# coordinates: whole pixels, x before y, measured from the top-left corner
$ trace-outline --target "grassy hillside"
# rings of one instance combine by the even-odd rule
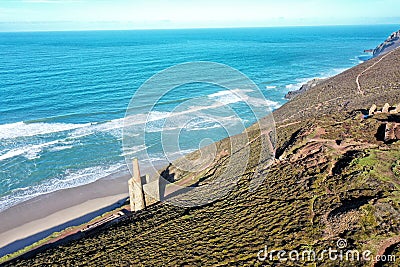
[[[305,266],[371,266],[372,261],[331,261],[326,258],[317,262],[298,261],[258,260],[256,254],[266,246],[272,250],[311,250],[321,252],[329,247],[336,248],[338,239],[347,239],[346,249],[369,250],[375,255],[384,253],[395,254],[398,258],[396,263],[387,263],[383,266],[399,266],[400,255],[400,142],[383,143],[382,138],[382,125],[387,121],[400,122],[400,115],[379,114],[364,120],[363,115],[373,103],[381,107],[386,101],[392,105],[400,102],[400,49],[383,57],[379,57],[364,63],[322,83],[294,99],[274,112],[277,132],[277,157],[271,166],[257,157],[259,141],[248,144],[252,149],[249,165],[232,190],[223,198],[201,207],[181,208],[165,204],[156,205],[134,216],[128,221],[112,227],[90,237],[43,252],[30,259],[11,262],[8,266],[30,266],[43,265],[138,266]],[[220,153],[230,149],[226,139],[217,144],[219,155],[212,166],[191,179],[198,181],[200,185],[210,183],[223,171],[230,153]],[[256,171],[264,178],[264,183],[253,192],[249,188],[251,179]],[[190,174],[174,170],[172,165],[166,172],[175,174],[174,180],[184,179]],[[249,127],[248,132],[252,140],[266,134]],[[233,170],[227,180],[236,178]],[[356,87],[359,76],[360,88]]]

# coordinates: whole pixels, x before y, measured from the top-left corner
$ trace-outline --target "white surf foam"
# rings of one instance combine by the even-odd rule
[[[135,155],[139,152],[146,150],[148,147],[144,145],[137,145],[139,146],[135,146],[131,148],[125,148],[123,154],[122,152],[121,156],[126,157],[130,155]]]
[[[20,137],[30,137],[43,134],[47,134],[59,132],[69,131],[68,135],[64,138],[39,144],[29,144],[29,139],[25,139],[21,142],[13,143],[18,146],[8,150],[3,150],[0,156],[0,161],[19,156],[23,156],[30,160],[40,157],[40,153],[46,148],[51,147],[51,151],[63,150],[71,148],[73,146],[65,146],[73,143],[73,139],[77,139],[100,132],[111,134],[118,139],[122,138],[123,117],[122,118],[103,123],[68,124],[60,123],[36,123],[26,124],[22,122],[4,125],[0,125],[0,131],[4,129],[4,132],[0,132],[0,139],[8,139]]]
[[[217,121],[205,118],[199,118],[198,120],[194,120],[190,121],[186,124],[184,128],[189,131],[210,130],[208,129],[220,128],[224,126],[222,125]]]
[[[298,78],[294,81],[296,81],[296,83],[289,84],[284,87],[290,91],[292,91],[300,89],[302,85],[306,84],[309,81],[313,79],[317,78],[319,77],[310,77],[306,78]],[[321,76],[320,78],[322,78]]]
[[[296,79],[296,83],[289,84],[284,87],[290,91],[292,91],[297,90],[301,88],[301,86],[314,79],[324,79],[332,77],[337,75],[349,69],[350,68],[334,68],[332,69],[331,69],[322,73],[318,76],[302,78],[298,78]]]
[[[226,105],[243,101],[243,99],[233,92],[229,90],[225,90],[227,91],[222,91],[212,94],[211,93],[208,97],[213,99],[225,105]],[[236,92],[238,92],[237,90]]]
[[[110,134],[111,134],[117,138],[122,138],[122,129],[124,125],[124,118],[118,118],[120,119],[115,119],[107,122],[93,123],[87,124],[86,127],[81,127],[74,130],[68,134],[68,136],[75,139],[80,138],[101,132],[105,133],[106,132]]]
[[[18,122],[14,123],[0,125],[0,139],[11,139],[21,137],[28,137],[33,136],[53,133],[66,131],[84,127],[91,124],[80,124],[58,123],[31,123]]]
[[[325,78],[329,78],[337,75],[351,68],[335,68],[326,72],[322,73],[321,77],[318,77],[323,79]]]
[[[171,112],[167,112],[153,110],[146,114],[142,113],[143,114],[131,114],[126,117],[124,122],[126,126],[130,126],[134,125],[143,124],[147,122],[149,122],[161,120],[168,118],[173,113]]]
[[[107,176],[122,170],[125,165],[126,164],[120,163],[106,167],[100,166],[91,167],[75,171],[70,172],[66,171],[63,176],[59,178],[55,178],[48,180],[36,185],[17,189],[14,190],[9,194],[0,198],[0,212],[10,207],[33,198],[41,195],[46,194],[57,191],[63,189],[71,188],[91,183],[99,179]]]
[[[289,84],[284,87],[290,91],[296,90],[300,88],[301,85],[297,84]]]
[[[52,152],[60,151],[70,149],[74,147],[71,145],[64,145],[62,146],[57,146],[50,149],[48,149]]]
[[[122,136],[122,130],[124,119],[122,118],[118,118],[107,122],[75,124],[71,123],[45,123],[41,122],[37,123],[29,123],[19,122],[7,124],[0,125],[0,139],[12,139],[20,137],[30,137],[34,136],[61,132],[72,131],[69,136],[79,138],[84,136],[93,134],[97,132],[108,132],[118,137]]]
[[[0,161],[18,156],[23,156],[31,160],[39,157],[40,152],[45,148],[53,145],[59,143],[58,139],[57,141],[53,141],[40,144],[33,145],[29,145],[17,148],[12,149],[1,155],[0,156]]]
[[[205,98],[199,98],[198,103],[207,104],[207,98],[210,102],[206,105],[193,105],[194,101],[189,101],[187,106],[181,106],[180,110],[175,110],[170,112],[152,111],[148,114],[131,114],[126,117],[124,121],[125,127],[132,129],[134,125],[146,124],[146,132],[151,132],[170,131],[183,128],[189,129],[195,124],[190,124],[186,126],[182,126],[181,123],[174,123],[174,121],[185,122],[194,117],[199,117],[203,115],[207,117],[211,115],[206,111],[220,108],[227,105],[239,102],[244,102],[250,105],[261,107],[267,106],[271,108],[275,108],[281,106],[278,102],[252,97],[245,93],[253,92],[253,90],[234,89],[236,90],[224,90],[209,95]],[[221,116],[222,117],[215,118],[216,121],[220,121],[228,119]],[[206,125],[207,128],[216,128],[219,126],[213,125]],[[198,124],[193,130],[199,130]],[[131,132],[136,133],[133,129]],[[180,125],[178,128],[174,126]]]

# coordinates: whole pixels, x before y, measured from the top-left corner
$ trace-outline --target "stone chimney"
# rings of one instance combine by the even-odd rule
[[[156,203],[161,200],[160,184],[162,181],[158,176],[154,176],[150,177],[149,175],[141,176],[140,171],[138,159],[134,158],[133,161],[133,176],[128,182],[130,206],[132,212],[137,211],[144,209],[148,206]]]
[[[374,103],[369,110],[369,114],[370,116],[374,114],[376,112],[377,108],[377,107]]]
[[[144,209],[146,206],[145,202],[143,189],[142,180],[139,167],[138,159],[134,158],[136,159],[133,159],[133,177],[128,181],[129,193],[131,211],[138,211]]]

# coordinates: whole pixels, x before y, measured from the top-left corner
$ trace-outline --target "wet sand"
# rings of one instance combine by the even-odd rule
[[[130,177],[129,171],[115,176],[109,176],[89,184],[73,188],[58,191],[37,197],[12,207],[0,213],[0,256],[1,256],[20,249],[48,236],[57,231],[60,231],[68,227],[78,225],[86,222],[102,214],[107,211],[112,210],[123,204],[128,197],[128,191],[127,182]]]

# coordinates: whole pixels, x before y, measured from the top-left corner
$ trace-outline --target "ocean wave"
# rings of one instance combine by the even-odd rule
[[[125,164],[121,163],[118,163],[107,167],[99,166],[91,167],[75,171],[65,171],[62,177],[58,178],[54,178],[33,186],[30,186],[13,190],[7,195],[0,198],[0,212],[18,204],[38,196],[54,192],[59,190],[76,187],[91,183],[102,178],[122,170]]]
[[[70,149],[74,147],[73,145],[65,145],[61,146],[57,146],[50,149],[48,150],[52,152],[53,152],[65,150]]]
[[[321,74],[321,76],[317,78],[325,79],[323,78],[329,78],[337,75],[351,68],[334,68]]]
[[[367,61],[372,58],[373,58],[373,54],[371,53],[364,53],[366,54],[362,54],[355,57],[349,60],[354,61],[355,61],[359,64],[363,63],[363,62]]]
[[[53,145],[59,143],[58,139],[57,141],[53,141],[35,145],[30,145],[12,149],[1,155],[0,156],[0,161],[19,156],[23,156],[30,160],[32,160],[38,158],[41,151],[45,148]]]
[[[267,105],[272,109],[276,109],[282,106],[283,104],[280,103],[275,101],[267,100],[266,101]]]
[[[167,118],[173,113],[171,112],[159,111],[153,110],[155,111],[151,111],[148,115],[146,114],[142,114],[148,117],[146,119],[147,122],[162,120]]]
[[[81,127],[74,130],[68,134],[69,137],[74,139],[81,138],[87,136],[92,135],[99,132],[108,133],[112,135],[117,138],[122,138],[122,129],[124,125],[124,118],[120,118],[112,120],[105,122],[103,122],[91,123],[85,127]]]
[[[295,84],[289,84],[284,87],[290,91],[293,91],[299,89],[301,87],[302,83],[299,83]]]
[[[152,111],[148,114],[131,114],[126,117],[124,122],[124,126],[134,131],[134,126],[139,125],[145,125],[145,132],[151,132],[170,131],[178,129],[182,129],[189,126],[183,124],[195,118],[202,117],[211,117],[210,115],[205,113],[208,110],[219,108],[225,105],[225,104],[215,100],[208,105],[182,106],[182,109],[176,110],[170,112],[162,111]],[[220,117],[216,117],[215,120],[229,120],[229,118]],[[225,94],[219,94],[214,96],[218,97]],[[127,132],[131,133],[126,128],[124,133]],[[193,105],[193,101],[188,103]],[[229,100],[230,103],[234,103],[233,102]],[[137,129],[141,129],[140,127]]]
[[[234,90],[227,90],[218,92],[214,94],[209,95],[208,97],[221,104],[219,105],[217,104],[211,105],[211,108],[217,108],[222,105],[226,105],[239,102],[244,102],[250,107],[267,107],[273,109],[279,107],[280,105],[278,102],[262,98],[257,97],[253,97],[246,93],[255,92],[252,90],[236,89]]]
[[[121,130],[123,127],[124,118],[118,118],[110,121],[79,124],[67,123],[55,123],[35,122],[31,123],[19,122],[7,124],[0,125],[0,139],[13,139],[21,137],[29,137],[48,134],[64,132],[70,131],[69,136],[73,138],[78,138],[93,134],[97,132],[108,132],[118,137],[122,137],[122,132]]]
[[[196,120],[192,120],[187,123],[184,128],[189,131],[210,130],[208,129],[220,128],[224,126],[220,124],[218,120],[207,118],[201,118],[201,117]]]
[[[24,139],[10,142],[13,147],[9,149],[2,150],[0,157],[0,161],[19,156],[23,156],[30,160],[39,158],[43,149],[51,147],[50,151],[59,151],[69,149],[73,147],[73,143],[78,139],[101,132],[113,135],[116,139],[122,139],[123,118],[120,118],[106,122],[79,124],[55,123],[32,123],[26,124],[22,122],[4,125],[0,125],[0,130],[5,130],[0,133],[0,139],[10,139],[24,137]],[[61,132],[65,132],[68,134],[58,139],[38,144],[32,142],[38,142],[27,138],[39,135],[55,133],[59,133]],[[55,137],[49,136],[50,140]]]
[[[61,132],[75,129],[85,127],[90,125],[90,123],[82,124],[58,123],[33,123],[18,122],[14,123],[0,125],[0,139],[12,139],[20,137],[27,137],[47,134]]]
[[[173,115],[173,112],[169,112],[152,110],[148,113],[130,114],[126,116],[123,120],[123,125],[124,127],[128,127],[147,123],[152,122],[159,122],[164,120],[168,118],[172,115]]]
[[[151,122],[147,124],[145,130],[147,133],[151,133],[171,131],[181,130],[192,131],[200,131],[214,129],[223,127],[220,122],[224,121],[224,124],[233,123],[238,123],[238,118],[233,116],[227,117],[222,117],[207,115],[209,116],[199,116],[194,118],[189,116],[185,116],[181,115],[180,120],[183,123],[175,123],[175,122],[164,124],[164,121],[160,121],[157,123]],[[172,113],[170,117],[175,117]]]
[[[271,86],[266,86],[266,89],[276,89],[277,87],[278,86],[269,85]]]
[[[232,91],[234,90],[225,90],[227,91],[222,91],[208,95],[208,98],[212,98],[214,100],[226,105],[243,101],[244,100]],[[237,94],[239,91],[236,90]]]
[[[122,152],[121,156],[126,157],[130,155],[134,155],[137,154],[137,153],[145,150],[149,148],[148,147],[144,145],[137,145],[139,146],[135,146],[130,148],[125,148],[123,154]]]
[[[175,121],[183,122],[187,122],[191,120],[193,116],[198,117],[210,117],[208,110],[214,110],[225,106],[231,104],[242,102],[259,107],[263,107],[267,106],[275,108],[281,105],[277,102],[258,98],[247,95],[248,92],[253,92],[253,90],[236,89],[234,90],[225,90],[210,94],[205,97],[191,99],[184,103],[176,109],[172,111],[161,111],[153,110],[146,114],[134,114],[134,112],[129,112],[124,121],[124,126],[127,128],[132,128],[136,125],[146,124],[146,132],[152,132],[169,131],[182,128],[190,130],[193,124],[189,124],[185,126],[181,125]],[[222,121],[228,119],[222,116],[213,118],[217,121]],[[192,130],[199,130],[198,124]],[[210,128],[210,125],[205,125],[205,129]],[[214,124],[211,128],[217,128]],[[205,105],[198,105],[199,102]],[[171,127],[172,124],[175,127]]]
[[[350,68],[334,68],[332,69],[322,73],[318,76],[308,77],[298,78],[294,81],[296,81],[296,83],[292,83],[285,86],[286,89],[288,89],[288,91],[293,91],[297,90],[301,88],[301,86],[314,79],[326,79],[337,75],[349,69]]]

